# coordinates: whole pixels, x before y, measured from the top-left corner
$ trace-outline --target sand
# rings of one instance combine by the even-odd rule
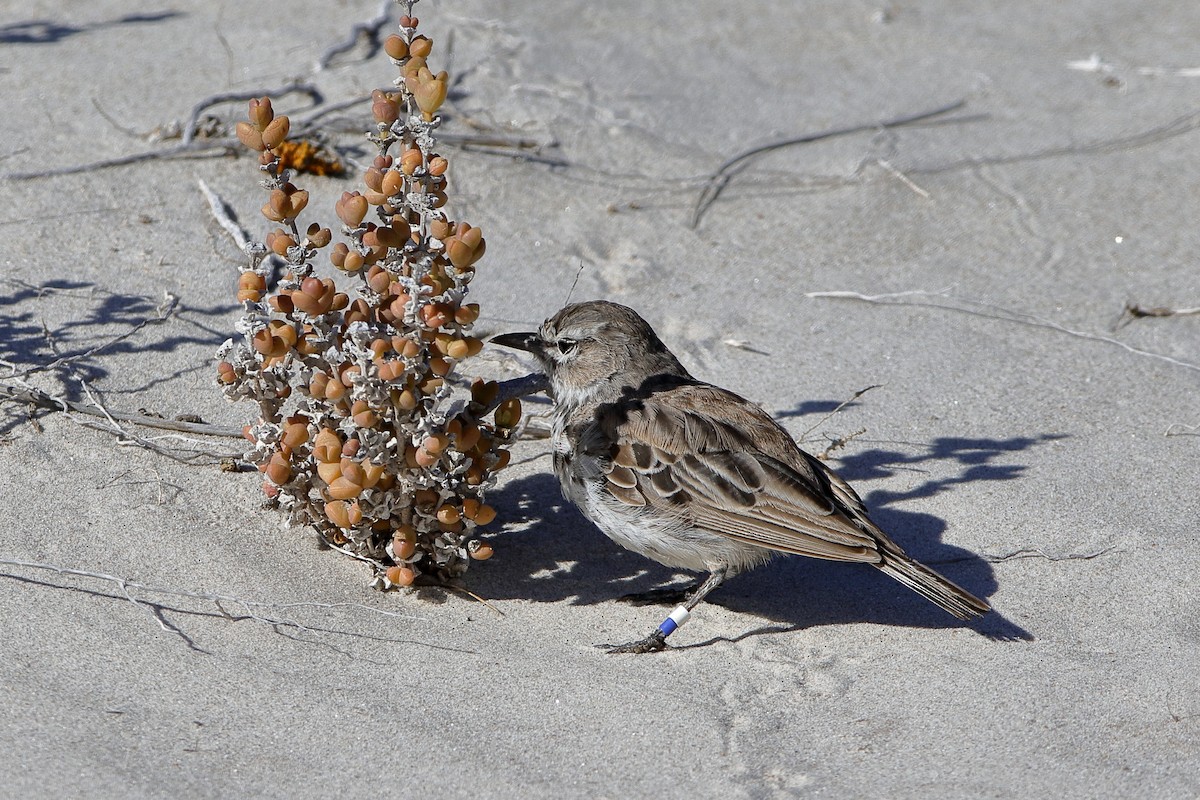
[[[850,436],[829,461],[862,492],[878,521],[910,551],[994,604],[993,615],[967,628],[870,568],[786,558],[736,579],[712,595],[662,654],[614,658],[595,646],[645,636],[664,612],[615,602],[617,596],[679,577],[610,543],[557,495],[544,440],[522,440],[495,491],[494,559],[472,566],[465,583],[492,607],[456,593],[382,594],[367,587],[370,571],[260,508],[257,477],[174,461],[58,414],[0,403],[0,489],[7,502],[0,553],[0,795],[15,797],[937,797],[1188,798],[1200,795],[1200,708],[1195,536],[1200,422],[1200,316],[1123,317],[1125,304],[1182,309],[1199,306],[1196,145],[1200,7],[1170,2],[973,3],[426,3],[417,12],[457,78],[444,130],[540,141],[538,157],[452,149],[452,208],[485,230],[489,249],[473,287],[484,333],[528,329],[572,299],[604,298],[636,307],[695,374],[759,401],[814,452]],[[214,155],[2,183],[1,383],[63,355],[86,355],[24,377],[35,387],[83,400],[82,379],[112,408],[240,427],[253,410],[225,402],[213,384],[213,350],[233,332],[238,254],[196,188],[202,178],[257,236],[266,230],[251,159]],[[391,66],[358,48],[316,73],[315,58],[379,9],[375,0],[144,4],[113,0],[85,5],[45,2],[0,11],[0,172],[44,170],[176,145],[144,138],[214,93],[273,89],[300,77],[336,103],[390,81]],[[706,181],[730,158],[759,145],[850,127],[860,130],[770,151],[740,164],[696,220]],[[334,144],[356,146],[369,112],[360,104],[329,130]],[[351,179],[306,178],[321,218]],[[94,353],[85,352],[154,318],[166,292],[179,299],[176,313]],[[484,351],[480,374],[519,376],[520,359]],[[930,124],[883,128],[879,123],[962,103]],[[310,101],[288,94],[276,109],[302,113]],[[211,109],[227,123],[243,114],[240,102]],[[209,452],[237,452],[235,440],[210,438]],[[831,418],[828,412],[867,386],[878,386]]]

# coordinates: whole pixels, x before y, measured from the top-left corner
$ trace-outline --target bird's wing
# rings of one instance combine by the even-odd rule
[[[601,409],[598,421],[613,445],[606,475],[608,491],[620,502],[680,515],[695,526],[748,543],[780,551],[833,560],[878,563],[881,559],[876,527],[866,519],[862,502],[847,484],[795,445],[791,437],[758,407],[726,391],[703,383],[674,387],[627,404],[617,404]]]

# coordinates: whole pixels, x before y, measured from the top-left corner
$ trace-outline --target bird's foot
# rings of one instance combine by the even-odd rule
[[[656,631],[642,640],[621,645],[603,645],[609,654],[635,654],[655,652],[668,648],[665,641],[666,635],[660,631]]]

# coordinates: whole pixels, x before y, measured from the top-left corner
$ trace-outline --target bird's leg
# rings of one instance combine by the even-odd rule
[[[707,578],[702,578],[682,586],[670,586],[622,595],[616,600],[636,605],[679,604],[685,602],[704,582]]]
[[[691,611],[703,600],[705,596],[721,584],[728,573],[728,568],[722,567],[713,570],[704,582],[679,606],[666,618],[652,634],[639,641],[613,647],[607,651],[611,654],[658,652],[666,647],[666,638],[688,619]]]

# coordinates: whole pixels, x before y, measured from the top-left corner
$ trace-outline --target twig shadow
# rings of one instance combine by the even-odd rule
[[[162,11],[127,14],[108,21],[80,25],[70,24],[52,20],[28,20],[0,26],[0,43],[9,44],[55,44],[73,36],[120,25],[155,23],[183,16],[183,12],[175,11]]]
[[[71,401],[82,399],[80,381],[95,382],[111,375],[104,358],[139,353],[172,352],[189,345],[203,345],[214,348],[229,335],[205,323],[227,315],[234,305],[205,308],[177,306],[165,319],[159,320],[159,299],[111,291],[91,282],[55,279],[36,284],[11,279],[4,281],[12,290],[0,296],[0,358],[7,371],[0,371],[0,380],[35,369],[39,379],[57,383],[56,393]],[[87,305],[49,332],[57,351],[50,345],[39,302],[83,303]],[[0,436],[28,418],[30,412],[16,403],[6,403],[0,417]],[[110,392],[135,394],[158,382],[183,375],[197,367],[193,364],[167,376],[147,376],[144,385],[105,389]],[[127,339],[122,336],[144,325]],[[59,360],[58,366],[42,369]]]

